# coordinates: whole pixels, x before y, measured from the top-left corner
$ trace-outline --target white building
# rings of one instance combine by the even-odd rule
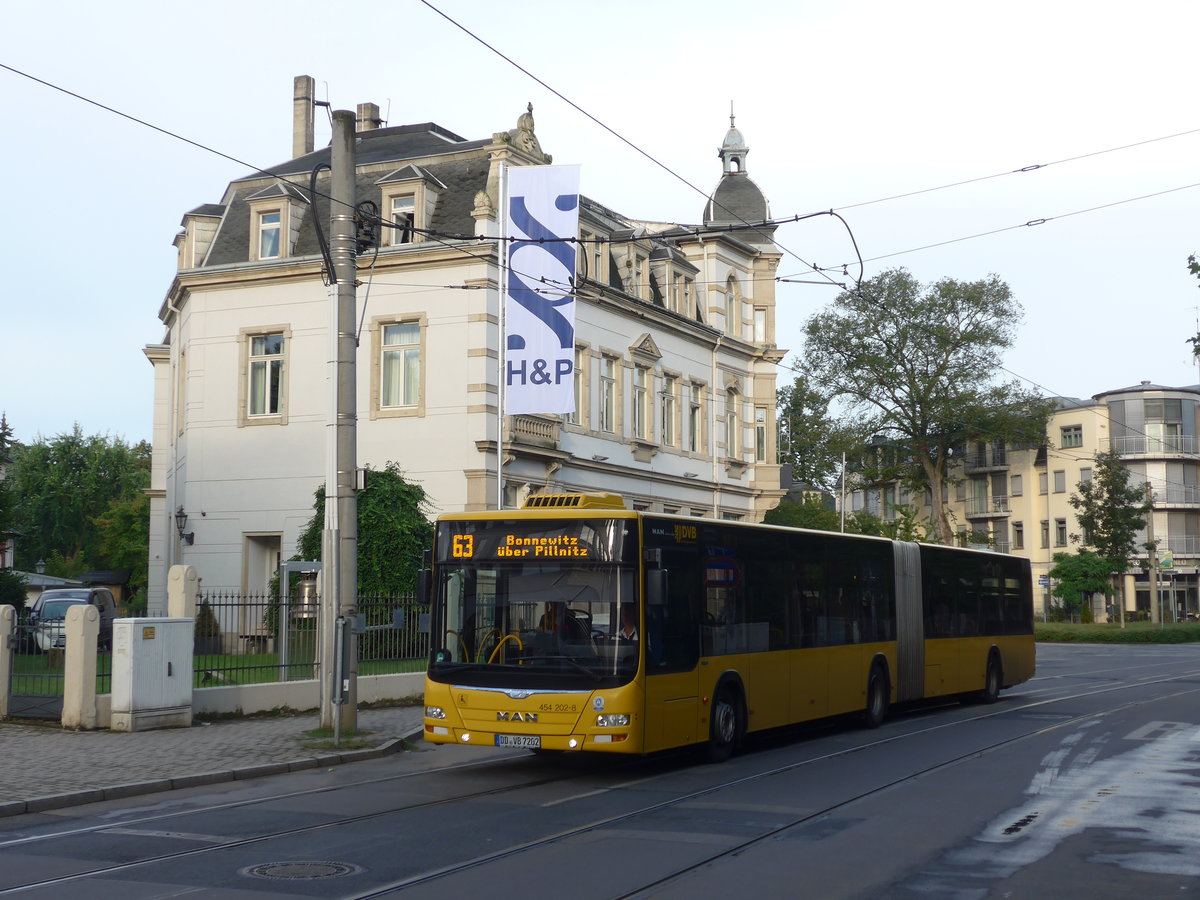
[[[576,334],[576,414],[569,417],[522,415],[501,419],[505,506],[538,491],[606,490],[639,508],[756,521],[782,496],[774,443],[776,365],[784,352],[774,345],[774,277],[779,258],[770,226],[739,231],[705,229],[707,225],[761,223],[770,215],[763,195],[745,173],[745,141],[732,124],[719,153],[725,168],[698,226],[629,219],[584,196],[581,201]],[[149,610],[164,609],[166,572],[172,563],[195,564],[206,588],[260,591],[294,547],[325,474],[330,301],[314,219],[328,224],[329,149],[313,151],[312,79],[296,78],[293,159],[230,183],[218,203],[201,205],[184,216],[177,240],[179,270],[158,313],[167,330],[162,343],[144,349],[155,375]],[[384,220],[415,229],[385,228],[365,237],[359,258],[358,465],[378,468],[393,460],[427,491],[436,512],[495,508],[497,501],[497,390],[499,326],[497,189],[502,165],[549,164],[536,138],[531,109],[513,129],[473,141],[431,123],[381,128],[374,104],[361,104],[357,150],[357,200],[374,202]],[[308,184],[316,166],[316,203],[310,206]]]

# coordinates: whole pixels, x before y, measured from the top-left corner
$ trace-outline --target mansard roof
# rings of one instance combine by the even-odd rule
[[[428,227],[445,234],[472,235],[475,228],[471,214],[476,193],[486,187],[489,163],[485,152],[460,156],[464,151],[482,150],[490,140],[468,141],[432,123],[359,132],[356,138],[356,161],[360,173],[356,176],[356,195],[361,199],[378,198],[379,185],[402,178],[418,178],[446,189],[439,193]],[[224,216],[204,266],[221,266],[249,261],[251,218],[248,202],[274,196],[291,198],[300,205],[302,214],[291,257],[318,256],[320,248],[313,222],[313,207],[308,204],[307,178],[302,178],[303,188],[278,179],[274,176],[307,176],[317,165],[328,164],[329,147],[232,182],[226,193],[226,206],[208,205],[212,209],[225,209]],[[323,225],[329,218],[329,171],[320,171],[314,208]],[[398,165],[381,179],[378,168],[372,173],[362,174],[362,169],[395,161]],[[421,166],[404,162],[408,159],[421,159]],[[437,156],[449,157],[439,162]]]

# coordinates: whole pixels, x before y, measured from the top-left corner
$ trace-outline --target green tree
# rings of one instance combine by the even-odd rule
[[[14,520],[18,532],[17,559],[28,570],[38,559],[46,560],[48,573],[60,574],[51,567],[54,560],[70,561],[70,565],[82,568],[105,566],[99,518],[107,514],[112,503],[133,499],[149,485],[150,445],[144,441],[132,446],[121,439],[104,436],[84,436],[78,424],[73,431],[17,448],[8,474],[15,499]]]
[[[1080,483],[1068,501],[1076,511],[1076,518],[1082,534],[1071,534],[1072,541],[1093,549],[1105,562],[1110,576],[1125,572],[1138,548],[1136,539],[1139,532],[1146,527],[1152,504],[1144,485],[1131,483],[1128,470],[1116,452],[1104,451],[1096,454],[1092,480]],[[1123,619],[1124,603],[1121,607]]]
[[[96,519],[100,540],[98,565],[103,568],[129,571],[130,605],[138,609],[144,609],[145,591],[148,580],[148,558],[150,503],[148,495],[143,491],[131,497],[112,501],[105,513]]]
[[[1006,284],[994,276],[970,283],[947,278],[925,287],[904,269],[889,270],[838,296],[829,307],[810,318],[805,326],[805,370],[815,388],[844,403],[843,425],[905,448],[895,459],[895,474],[913,493],[929,489],[934,513],[933,536],[949,545],[954,538],[942,491],[953,452],[970,440],[1041,441],[1051,404],[1013,381],[995,383],[1002,351],[1010,347],[1023,312]]]
[[[0,544],[12,534],[14,527],[14,512],[13,493],[6,475],[8,468],[11,464],[15,446],[12,428],[7,422],[6,415],[0,411]]]
[[[1053,555],[1053,565],[1048,574],[1053,583],[1051,594],[1060,600],[1064,611],[1072,619],[1082,610],[1090,610],[1086,604],[1087,598],[1096,593],[1101,593],[1110,598],[1114,593],[1109,560],[1092,551],[1082,549],[1073,554],[1060,552]]]
[[[814,486],[829,491],[834,491],[840,478],[842,453],[857,443],[853,436],[837,426],[829,414],[829,397],[817,389],[805,375],[798,375],[792,383],[777,390],[778,460],[792,467],[792,481],[797,484]]]
[[[408,593],[414,590],[423,551],[432,545],[433,527],[427,516],[427,502],[424,488],[405,480],[397,463],[388,462],[383,469],[368,471],[367,487],[358,494],[358,593],[386,595]],[[300,536],[296,560],[320,560],[324,517],[325,493],[323,485],[315,492],[314,515]]]
[[[818,496],[810,495],[799,501],[784,499],[776,507],[765,514],[764,522],[768,524],[828,531],[839,531],[841,522],[838,511],[827,505]]]

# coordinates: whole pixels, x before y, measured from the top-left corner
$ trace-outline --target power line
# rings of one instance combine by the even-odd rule
[[[594,123],[674,178],[747,225],[744,219],[665,164],[584,109],[540,78],[439,9],[427,0],[419,0],[422,4],[440,16],[452,25],[524,74]],[[779,249],[791,256],[821,276],[828,278],[823,271],[783,245],[775,242]],[[831,209],[828,214],[836,215]]]
[[[972,178],[928,188],[920,189],[834,208],[840,210],[846,210],[967,185],[997,178],[1018,174],[1024,174],[1061,164],[1080,160],[1200,133],[1200,128],[1185,131],[1144,140],[1106,149],[1084,153],[1046,163],[1028,165],[1015,169]]]

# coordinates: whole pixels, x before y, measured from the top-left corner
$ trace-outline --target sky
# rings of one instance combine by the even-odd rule
[[[0,43],[5,119],[0,161],[7,175],[0,214],[0,407],[21,442],[51,437],[74,428],[136,442],[152,437],[152,369],[142,350],[165,337],[158,311],[175,273],[174,237],[186,210],[220,199],[227,182],[290,157],[292,77],[309,74],[334,109],[378,102],[390,126],[431,121],[472,140],[510,129],[531,101],[539,140],[556,163],[580,164],[582,193],[633,219],[696,223],[722,172],[717,153],[733,111],[750,150],[745,165],[778,218],[833,209],[845,219],[864,261],[863,277],[904,266],[920,280],[1002,278],[1025,311],[1021,327],[998,375],[1051,395],[1083,397],[1145,381],[1177,386],[1200,383],[1188,338],[1200,332],[1200,283],[1187,270],[1187,256],[1200,252],[1200,114],[1194,113],[1200,2],[884,0],[758,0],[610,0],[601,6],[548,0],[389,0],[370,6],[298,0],[175,6],[138,0],[66,1],[7,8]],[[793,365],[803,353],[802,324],[837,296],[811,269],[857,262],[847,231],[830,216],[782,225],[775,235],[784,252],[777,295],[777,340]],[[27,78],[31,76],[190,140],[185,142]],[[506,55],[511,63],[463,32],[455,22]],[[329,140],[329,123],[318,121],[318,147]]]

